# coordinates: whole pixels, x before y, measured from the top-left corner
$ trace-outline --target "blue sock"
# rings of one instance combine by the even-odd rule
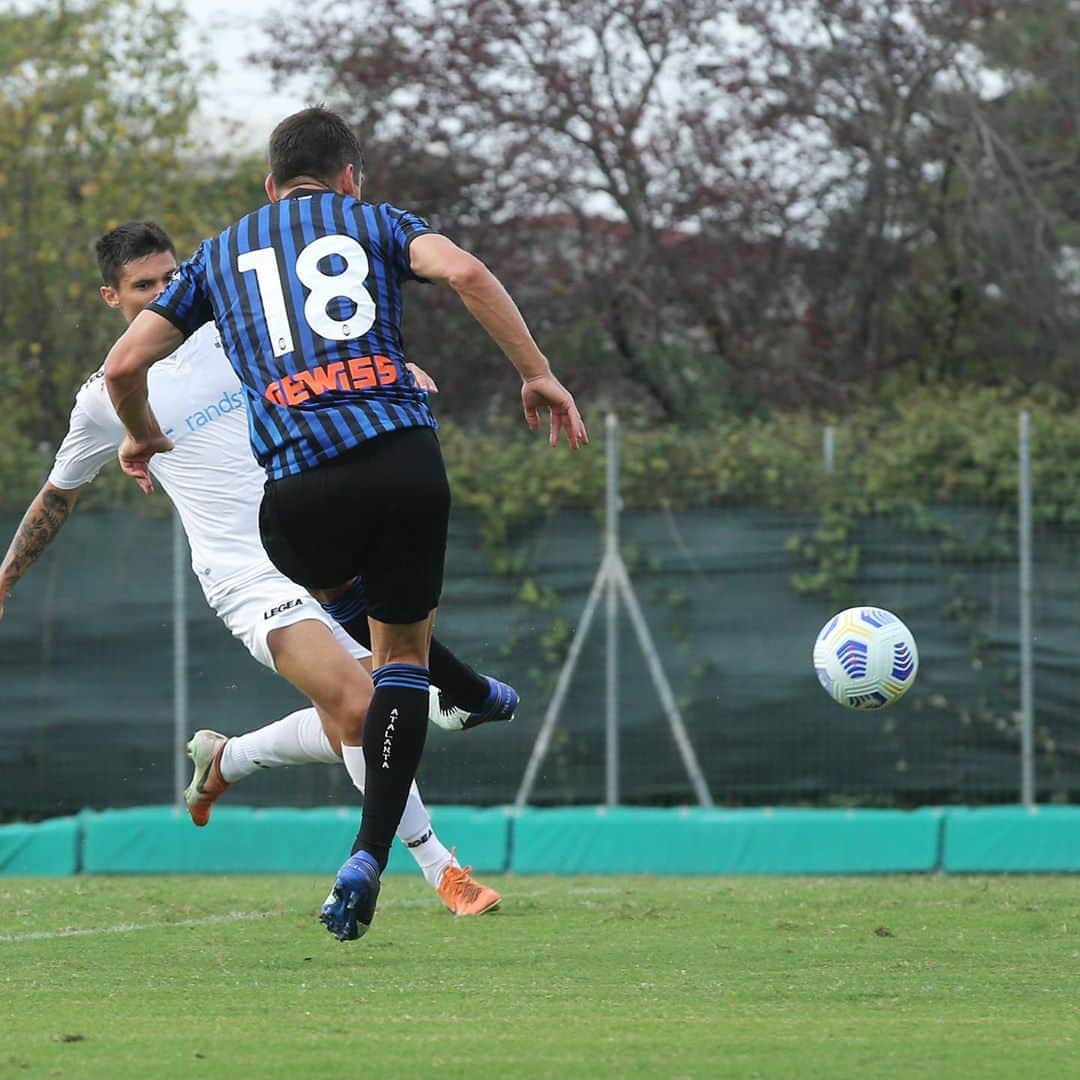
[[[429,650],[430,678],[455,705],[470,712],[486,712],[495,702],[490,682],[486,677],[478,674],[442,644],[437,638],[432,638]],[[362,581],[358,577],[337,600],[322,603],[323,609],[342,626],[351,637],[367,649],[371,650],[371,639]]]
[[[410,787],[421,758],[428,726],[428,701],[429,673],[427,668],[401,663],[390,663],[373,671],[375,691],[364,726],[363,749],[367,772],[362,820],[352,853],[367,852],[375,859],[381,872],[387,864],[391,845],[405,807]]]
[[[371,649],[371,639],[362,580],[358,578],[352,582],[344,593],[333,601],[320,602],[323,610],[342,626],[351,637],[367,649]]]

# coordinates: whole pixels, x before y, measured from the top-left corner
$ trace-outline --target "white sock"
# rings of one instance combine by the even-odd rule
[[[341,760],[334,752],[314,708],[307,708],[293,713],[271,724],[252,732],[230,738],[223,752],[220,766],[223,778],[229,783],[233,783],[262,768],[270,769],[294,764],[317,763],[334,764]]]
[[[437,889],[447,865],[458,865],[455,856],[441,842],[431,826],[430,818],[414,782],[411,789],[397,834],[417,863],[429,885]]]
[[[359,792],[363,793],[366,779],[366,766],[362,746],[347,745],[342,743],[342,759],[349,776],[354,786]]]
[[[447,866],[458,864],[453,855],[441,842],[432,829],[429,814],[422,800],[417,786],[414,780],[410,788],[405,808],[396,835],[405,845],[422,871],[427,882],[433,887],[437,887]],[[349,775],[358,791],[363,792],[366,768],[361,747],[342,745],[343,757]]]

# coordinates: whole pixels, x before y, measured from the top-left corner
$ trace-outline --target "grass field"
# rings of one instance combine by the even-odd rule
[[[855,879],[503,878],[503,911],[479,918],[453,920],[418,879],[389,878],[372,931],[360,943],[336,943],[314,920],[328,882],[304,877],[89,878],[0,880],[0,1076],[309,1078],[366,1077],[1020,1077],[1080,1076],[1080,880],[1059,878],[992,879],[918,878]]]

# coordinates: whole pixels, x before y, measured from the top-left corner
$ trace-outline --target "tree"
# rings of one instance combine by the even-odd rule
[[[200,161],[192,135],[199,70],[184,59],[180,46],[181,15],[177,9],[141,5],[137,0],[92,0],[79,4],[48,0],[31,10],[9,8],[0,14],[0,177],[7,195],[0,205],[0,384],[22,439],[54,445],[63,431],[74,390],[100,363],[119,330],[115,315],[100,304],[92,243],[103,232],[130,218],[156,217],[175,236],[183,251],[212,228],[220,228],[228,206],[250,201],[259,186],[250,166],[221,160],[208,171]],[[19,498],[7,485],[5,496]]]
[[[899,367],[921,379],[1046,378],[1053,373],[1067,344],[1059,281],[1063,215],[1055,213],[1038,181],[1038,169],[1076,184],[1077,36],[1066,33],[1067,5],[1059,0],[1033,5],[925,0],[748,0],[738,6],[739,18],[755,35],[748,62],[773,101],[771,126],[796,124],[820,135],[830,163],[806,196],[828,209],[826,227],[813,245],[807,273],[807,363],[835,386]]]
[[[561,348],[588,341],[569,379],[595,382],[598,368],[607,378],[644,391],[653,411],[669,418],[695,412],[717,391],[722,371],[737,383],[753,381],[768,345],[759,324],[785,320],[786,291],[771,284],[786,271],[783,226],[790,193],[776,189],[762,156],[751,152],[737,90],[717,74],[730,69],[729,25],[711,0],[549,0],[540,4],[506,0],[446,0],[436,6],[391,0],[374,8],[332,2],[298,18],[269,20],[275,47],[261,58],[283,76],[303,75],[350,116],[381,156],[399,165],[411,155],[448,171],[448,185],[431,187],[427,210],[486,257],[521,297],[530,320]],[[369,184],[376,197],[406,198],[412,179],[403,169],[393,189]]]
[[[577,350],[576,378],[612,381],[624,399],[636,390],[655,414],[668,417],[706,416],[719,402],[842,405],[850,390],[896,370],[905,379],[1002,378],[1011,368],[1065,379],[1068,300],[1062,277],[1069,204],[1075,201],[1076,34],[1068,34],[1068,0],[1023,5],[979,0],[742,0],[723,7],[704,0],[446,0],[438,5],[389,0],[374,10],[332,1],[301,19],[274,19],[275,49],[262,58],[283,76],[303,75],[354,119],[396,178],[374,177],[371,190],[401,198],[424,176],[425,210],[476,246],[517,289],[533,322],[557,348]],[[437,353],[466,333],[449,310],[439,321],[442,343],[418,334]],[[485,385],[479,367],[465,365],[471,392]]]
[[[1066,0],[1002,4],[995,18],[987,20],[976,42],[1001,81],[990,100],[984,102],[967,86],[961,118],[971,149],[965,178],[970,188],[977,257],[971,276],[987,301],[983,310],[981,346],[992,355],[1011,354],[1029,380],[1051,379],[1074,393],[1080,390],[1078,316],[1080,312],[1080,129],[1080,8]]]

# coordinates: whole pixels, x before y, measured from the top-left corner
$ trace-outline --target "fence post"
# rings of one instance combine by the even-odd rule
[[[605,718],[606,738],[606,804],[610,807],[618,806],[619,788],[618,645],[618,583],[612,574],[607,584],[606,625],[606,714]],[[607,458],[605,558],[612,566],[619,556],[619,438],[617,417],[612,412],[606,416],[606,444]]]
[[[1033,579],[1032,556],[1031,465],[1030,448],[1030,414],[1024,410],[1019,416],[1018,437],[1018,489],[1019,608],[1021,731],[1021,802],[1030,809],[1035,801],[1033,624],[1032,607]]]
[[[834,425],[826,425],[823,431],[823,463],[825,475],[834,475],[836,465],[835,440],[836,430]]]
[[[172,515],[173,601],[173,770],[174,802],[177,807],[183,807],[186,769],[186,745],[188,734],[188,648],[186,589],[189,562],[187,544],[179,513],[174,510]]]

